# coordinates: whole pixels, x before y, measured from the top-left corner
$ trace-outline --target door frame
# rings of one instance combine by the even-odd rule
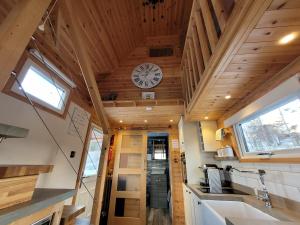
[[[81,186],[84,170],[88,153],[88,149],[90,141],[91,134],[94,127],[95,127],[100,130],[102,130],[101,126],[100,126],[95,122],[91,120],[90,119],[88,126],[84,142],[84,145],[82,153],[79,167],[78,171],[77,176],[75,187],[76,194],[73,196],[72,201],[72,205],[75,205],[76,203],[78,192]],[[99,172],[99,167],[98,170]],[[96,174],[95,176],[97,176]]]

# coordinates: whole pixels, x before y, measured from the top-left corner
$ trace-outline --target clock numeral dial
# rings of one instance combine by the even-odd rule
[[[161,70],[160,67],[154,64],[150,63],[145,63],[140,65],[139,65],[133,70],[132,75],[132,80],[135,85],[140,88],[152,88],[156,86],[161,82],[163,75]]]

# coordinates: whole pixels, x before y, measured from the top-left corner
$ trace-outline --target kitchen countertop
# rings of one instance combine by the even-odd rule
[[[252,224],[259,225],[300,225],[300,215],[296,212],[287,209],[279,208],[273,208],[269,209],[264,206],[264,202],[257,200],[255,196],[251,195],[242,195],[222,194],[218,194],[204,193],[199,190],[200,186],[201,185],[186,184],[194,193],[196,195],[201,199],[206,200],[213,200],[236,201],[242,201],[274,217],[281,221],[273,221],[251,220],[246,220],[235,218],[226,218],[227,225],[254,225]]]
[[[3,225],[8,224],[16,220],[32,214],[57,203],[64,201],[69,198],[75,195],[75,190],[73,189],[51,189],[37,188],[34,192],[32,199],[32,200],[23,203],[10,207],[3,209],[0,210],[0,224]]]
[[[247,220],[236,218],[226,218],[226,224],[229,225],[263,225],[298,225],[299,223],[283,221],[275,221],[257,220],[247,219]]]

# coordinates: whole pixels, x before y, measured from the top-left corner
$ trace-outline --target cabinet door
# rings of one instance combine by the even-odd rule
[[[202,211],[201,202],[199,198],[194,194],[192,195],[192,199],[194,214],[194,225],[204,225],[202,221]]]
[[[193,208],[192,201],[191,193],[192,193],[185,185],[184,187],[184,201],[185,215],[185,219],[186,225],[194,225],[193,223],[192,206]]]
[[[184,203],[185,217],[185,221],[186,225],[191,225],[189,221],[190,217],[189,219],[189,206],[188,195],[188,191],[185,185],[183,185],[183,191]]]
[[[203,140],[204,146],[204,151],[209,152],[213,152],[218,150],[221,146],[219,142],[217,140],[216,142],[216,137],[217,125],[216,121],[201,121],[201,128]]]

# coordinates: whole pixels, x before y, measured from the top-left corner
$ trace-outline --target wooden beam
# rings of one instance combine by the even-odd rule
[[[218,42],[218,38],[212,15],[208,4],[208,1],[198,0],[199,2],[199,3],[203,17],[204,22],[210,45],[212,53],[215,49]]]
[[[200,42],[198,38],[196,26],[194,24],[192,28],[192,33],[193,47],[195,51],[195,55],[198,68],[199,76],[201,81],[201,77],[204,70],[204,64],[203,57],[201,53],[201,51]]]
[[[93,104],[104,134],[109,134],[109,124],[107,118],[105,114],[104,108],[95,77],[90,58],[88,53],[86,47],[84,39],[82,35],[83,31],[80,27],[80,24],[76,15],[76,10],[74,6],[75,5],[74,1],[69,0],[65,0],[61,2],[61,7],[63,15],[69,31],[71,35],[70,36],[72,40],[76,56],[77,56],[80,67],[82,73]]]
[[[228,20],[229,15],[228,10],[233,6],[234,2],[234,0],[225,1],[215,0],[211,0],[212,5],[214,9],[216,17],[217,17],[218,23],[220,27],[222,33],[224,32],[227,20]]]
[[[211,55],[211,52],[209,46],[208,38],[207,38],[205,29],[203,23],[200,10],[196,10],[194,13],[195,19],[195,23],[197,30],[198,38],[199,40],[202,53],[205,67],[207,66]]]
[[[184,63],[184,68],[183,66],[184,70],[184,75],[185,77],[187,90],[188,96],[189,101],[187,102],[190,102],[192,97],[192,92],[190,86],[189,77],[188,73],[189,74],[188,72],[189,68],[188,69],[186,61],[187,60],[183,59]]]
[[[2,90],[18,62],[33,34],[40,22],[43,16],[51,1],[51,0],[22,0],[17,2],[15,6],[1,24],[0,29],[0,90]]]
[[[104,133],[102,146],[100,159],[99,163],[98,172],[95,190],[94,197],[91,219],[90,224],[91,224],[95,225],[100,223],[100,217],[102,206],[103,198],[103,194],[105,185],[105,181],[107,172],[107,166],[109,150],[106,148],[109,148],[110,144],[111,135],[105,134]]]
[[[200,77],[201,71],[202,68],[199,68],[198,61],[196,57],[196,52],[195,52],[196,50],[194,46],[193,39],[191,38],[188,44],[189,44],[191,58],[192,66],[195,76],[196,87],[199,81],[200,81]]]
[[[188,40],[187,38],[188,43],[188,47],[189,47],[187,50],[188,58],[190,62],[191,70],[193,78],[192,81],[193,79],[193,85],[196,89],[196,87],[198,83],[198,76],[199,78],[198,73],[199,75],[198,70],[198,69],[196,65],[196,61],[194,59],[193,55],[193,51],[191,44],[192,41],[190,37]]]

